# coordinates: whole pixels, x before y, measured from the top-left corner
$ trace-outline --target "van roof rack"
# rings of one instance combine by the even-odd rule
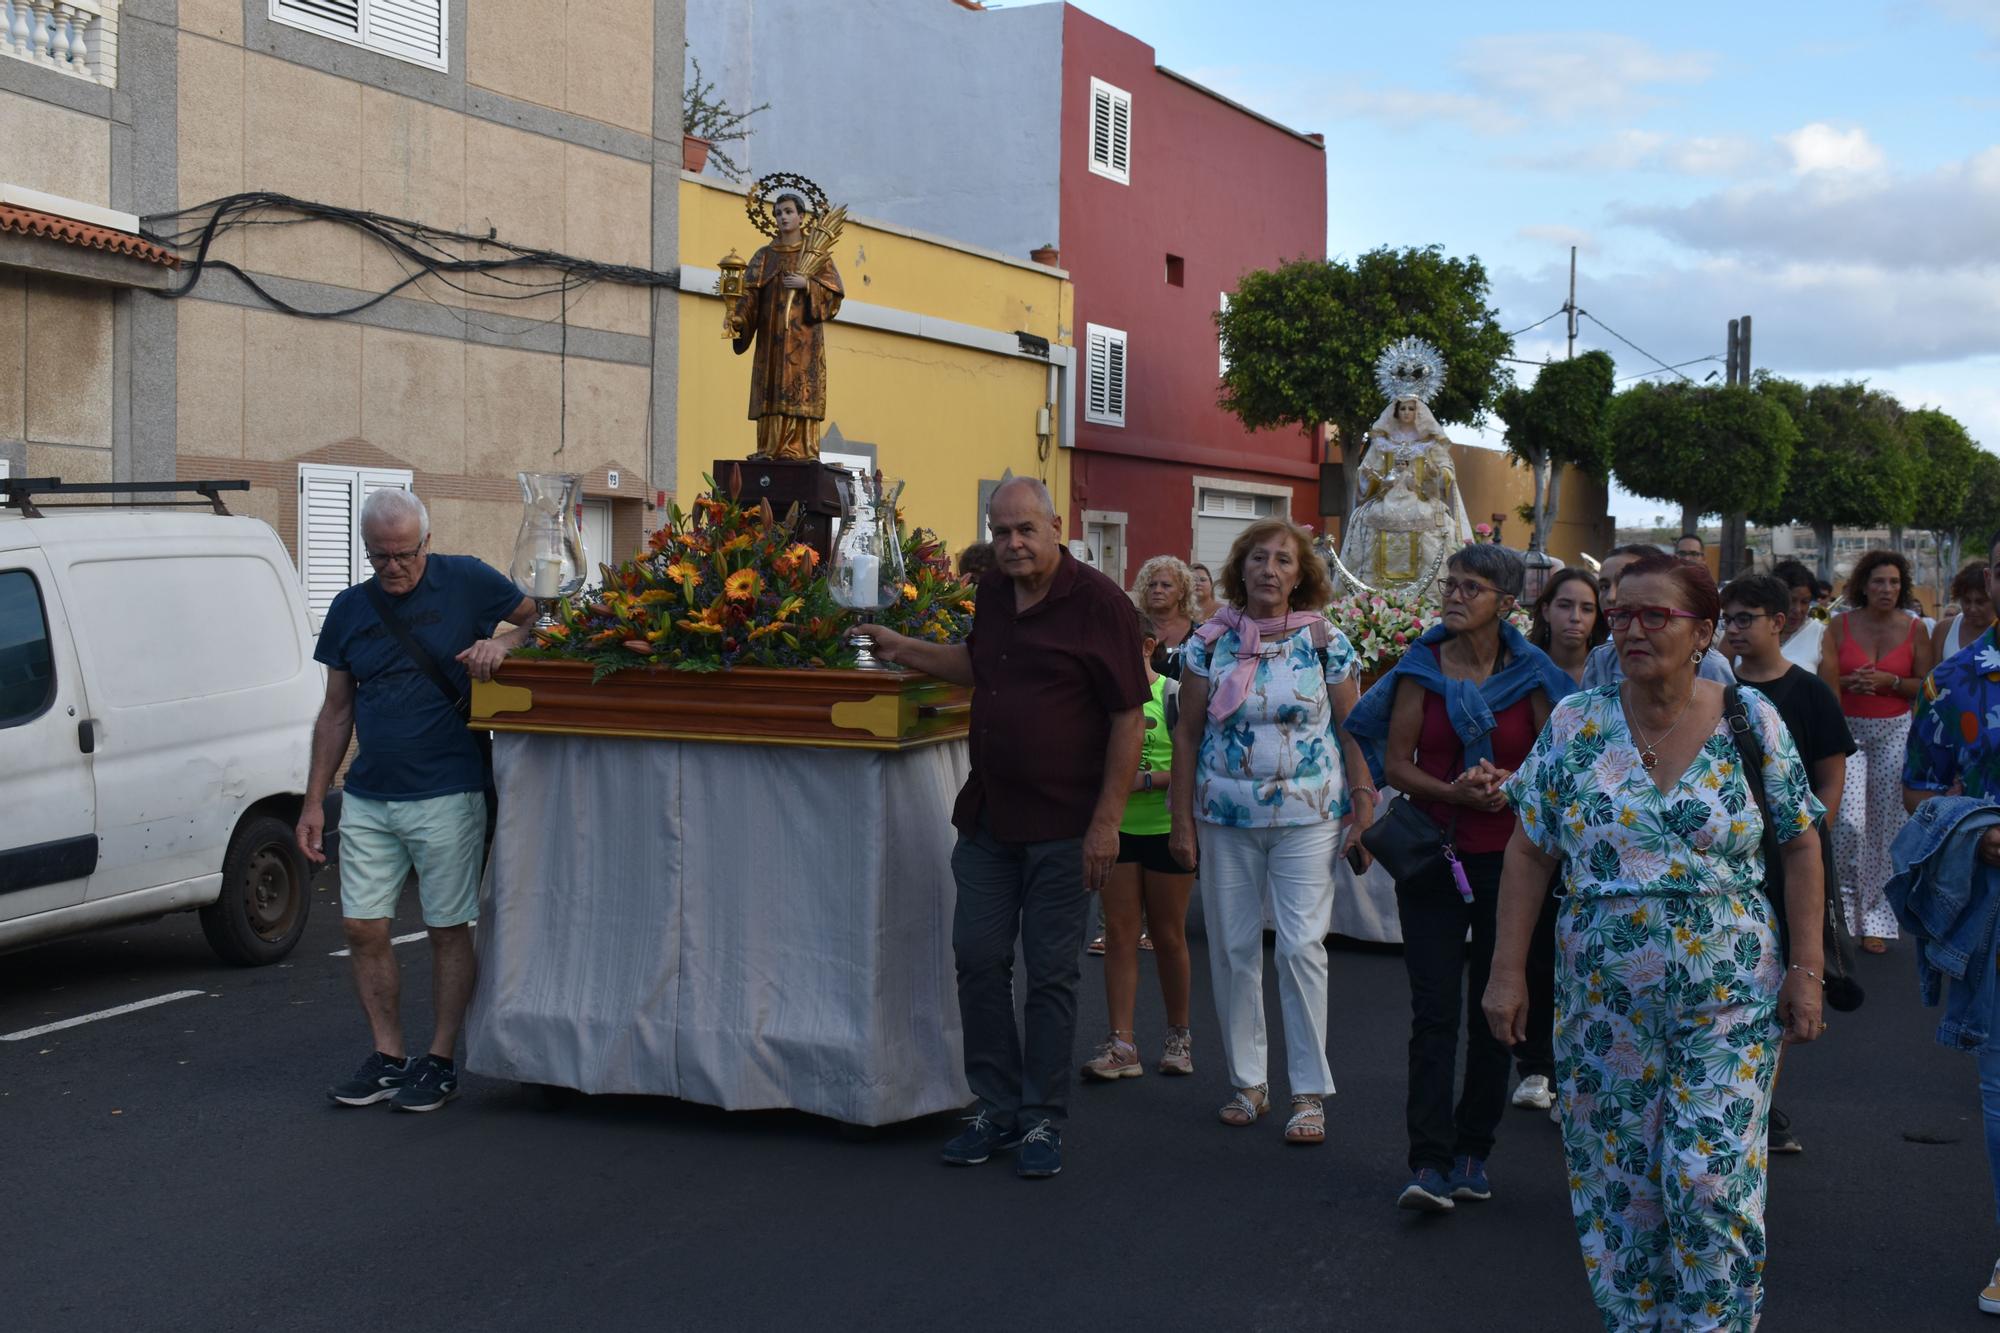
[[[0,509],[16,509],[27,518],[42,518],[44,509],[65,508],[97,508],[136,505],[151,507],[211,507],[214,513],[228,517],[230,512],[219,493],[227,491],[248,491],[248,480],[141,481],[65,483],[58,477],[35,478],[0,479]],[[104,498],[45,503],[37,498],[47,496],[95,496]],[[195,494],[201,499],[155,499],[142,497],[167,496]]]

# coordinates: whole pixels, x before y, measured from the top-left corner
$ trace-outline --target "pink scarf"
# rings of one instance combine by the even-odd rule
[[[1325,616],[1315,612],[1288,610],[1282,617],[1254,619],[1240,609],[1226,603],[1193,634],[1211,648],[1221,635],[1233,629],[1237,635],[1236,662],[1227,675],[1221,675],[1211,661],[1208,715],[1218,720],[1229,718],[1243,703],[1254,681],[1264,635],[1284,639],[1303,627],[1311,627],[1316,650],[1327,642]]]

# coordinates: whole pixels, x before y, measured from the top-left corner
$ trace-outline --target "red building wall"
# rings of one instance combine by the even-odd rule
[[[1243,272],[1303,257],[1324,258],[1327,217],[1324,145],[1287,131],[1157,69],[1151,46],[1070,6],[1063,28],[1060,194],[1061,261],[1075,284],[1075,340],[1081,353],[1090,322],[1128,334],[1125,426],[1092,424],[1078,408],[1069,534],[1081,535],[1084,510],[1122,511],[1128,515],[1126,575],[1154,553],[1188,556],[1193,542],[1194,475],[1225,477],[1290,486],[1294,517],[1316,522],[1319,446],[1300,431],[1249,432],[1217,405],[1219,361],[1213,314]],[[1132,98],[1129,185],[1090,171],[1091,78],[1123,88]],[[1166,281],[1168,255],[1181,258],[1183,286]]]

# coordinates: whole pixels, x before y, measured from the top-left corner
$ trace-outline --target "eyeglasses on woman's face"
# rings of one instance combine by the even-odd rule
[[[1447,577],[1440,584],[1442,596],[1447,600],[1455,599],[1467,602],[1472,602],[1485,593],[1498,591],[1495,586],[1477,580],[1467,579],[1463,580]]]
[[[1635,619],[1648,631],[1664,630],[1670,620],[1678,618],[1697,620],[1702,618],[1694,613],[1668,606],[1652,605],[1648,606],[1619,606],[1607,608],[1603,614],[1608,625],[1615,631],[1625,631]]]

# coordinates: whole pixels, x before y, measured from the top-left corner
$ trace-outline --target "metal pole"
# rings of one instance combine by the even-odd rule
[[[1734,387],[1738,382],[1738,369],[1740,361],[1740,321],[1732,318],[1728,323],[1726,354],[1725,384]]]
[[[1572,245],[1570,259],[1569,294],[1565,309],[1567,314],[1568,345],[1565,359],[1573,359],[1577,330],[1576,284],[1577,262],[1577,247]]]

